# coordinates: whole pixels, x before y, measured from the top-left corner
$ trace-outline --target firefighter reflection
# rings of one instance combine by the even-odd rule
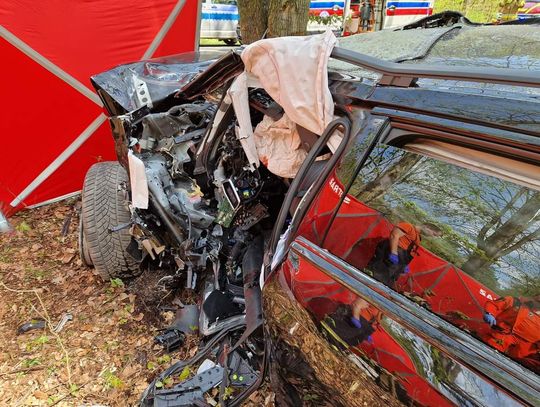
[[[356,346],[365,341],[371,344],[373,343],[372,334],[379,325],[381,317],[381,313],[374,307],[362,299],[358,298],[349,305],[345,304],[340,304],[335,307],[334,311],[326,315],[321,322],[322,327],[330,337],[332,343],[341,349],[346,349],[352,346]]]
[[[372,306],[366,301],[360,298],[358,298],[351,303],[351,316],[350,320],[352,325],[359,329],[363,329],[363,325],[366,324],[370,327],[370,331],[373,332],[380,327],[380,321],[382,317],[382,313],[376,308]],[[371,334],[366,337],[367,343],[373,344],[373,340]]]
[[[388,238],[381,241],[377,246],[373,257],[368,264],[366,268],[373,273],[373,277],[388,286],[393,287],[395,282],[401,274],[409,272],[409,264],[417,253],[417,251],[421,244],[422,235],[426,236],[437,237],[441,236],[442,232],[440,228],[434,224],[428,223],[420,225],[416,225],[406,222],[399,222],[392,230]]]
[[[484,316],[484,320],[491,328],[487,341],[491,346],[513,358],[519,359],[522,363],[537,370],[540,366],[540,296],[530,298],[507,296],[495,300],[486,302],[484,308],[485,312]]]

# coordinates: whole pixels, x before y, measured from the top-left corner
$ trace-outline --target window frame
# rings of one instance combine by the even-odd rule
[[[360,172],[364,167],[367,159],[377,145],[384,144],[400,148],[415,139],[433,139],[463,146],[506,157],[540,165],[540,155],[514,148],[495,141],[479,140],[473,137],[460,135],[450,132],[417,125],[397,125],[390,120],[388,127],[375,138],[359,162],[351,178],[344,187],[344,191],[340,200],[336,206],[319,246],[333,256],[339,258],[329,250],[325,244],[328,235],[346,197]],[[462,330],[444,319],[434,312],[428,311],[434,317],[443,321],[469,337],[487,351],[496,353],[502,365],[510,360],[514,365],[519,366],[519,376],[524,371],[532,374],[540,384],[540,375],[507,356],[498,352],[488,344]],[[395,294],[393,298],[397,295],[404,300],[414,304],[411,300],[367,275],[364,276]],[[344,260],[339,259],[349,268],[363,274],[353,265]]]

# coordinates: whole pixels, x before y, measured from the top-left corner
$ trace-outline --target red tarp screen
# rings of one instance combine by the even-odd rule
[[[0,81],[2,92],[0,131],[4,154],[0,164],[0,210],[9,215],[22,208],[67,196],[80,190],[85,173],[89,166],[98,161],[115,159],[109,127],[100,102],[89,81],[90,76],[123,63],[195,50],[197,46],[200,5],[199,0],[162,0],[158,2],[147,0],[128,0],[121,2],[97,0],[91,2],[67,0],[5,0],[0,3]]]

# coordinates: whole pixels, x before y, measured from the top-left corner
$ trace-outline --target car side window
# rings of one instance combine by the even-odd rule
[[[486,159],[480,164],[452,159],[379,143],[357,175],[332,224],[323,246],[350,264],[534,371],[540,373],[540,191],[536,180],[528,178],[526,170],[518,176],[510,176],[508,169],[493,168]],[[348,177],[356,166],[348,156],[338,170],[335,178]]]

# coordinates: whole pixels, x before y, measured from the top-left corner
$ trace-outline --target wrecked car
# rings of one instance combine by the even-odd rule
[[[278,405],[538,405],[540,401],[539,353],[540,157],[540,43],[538,25],[473,26],[452,13],[453,25],[437,14],[399,31],[385,31],[336,41],[334,34],[265,40],[209,61],[199,54],[175,67],[176,59],[152,60],[123,66],[91,78],[109,114],[119,162],[97,163],[89,170],[84,184],[80,241],[81,258],[104,278],[129,278],[158,268],[170,271],[165,284],[193,289],[200,295],[199,304],[181,307],[174,323],[155,340],[170,350],[182,345],[185,336],[196,330],[202,343],[194,358],[174,364],[152,382],[141,398],[141,405],[170,406],[205,405],[240,405],[268,376]],[[484,46],[497,37],[499,48]]]

